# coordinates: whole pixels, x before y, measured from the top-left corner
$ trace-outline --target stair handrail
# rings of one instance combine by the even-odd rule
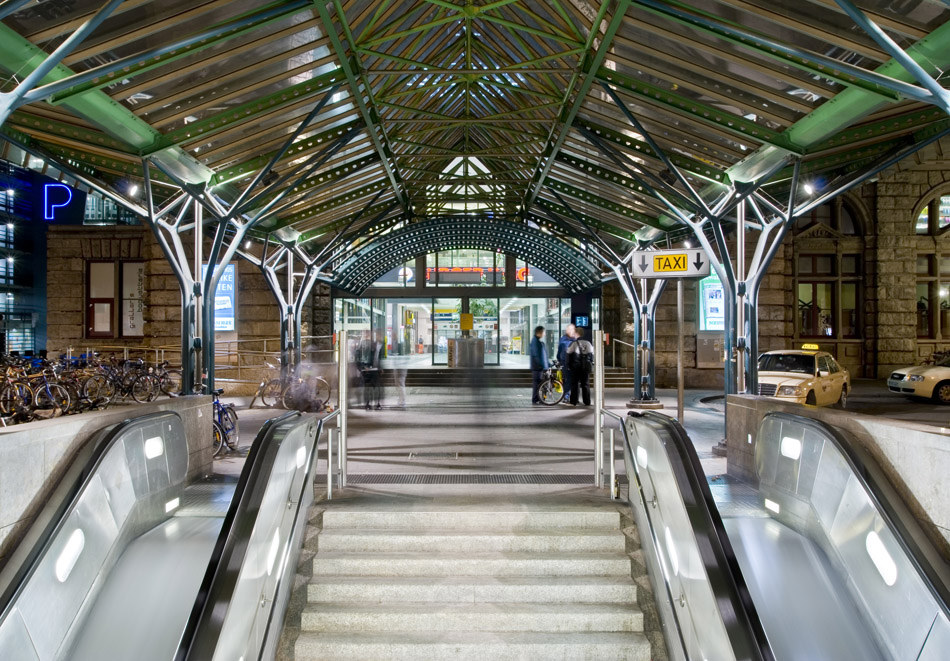
[[[710,490],[697,454],[684,429],[675,420],[659,413],[630,411],[625,418],[605,408],[601,413],[619,428],[623,446],[624,463],[629,485],[627,500],[634,514],[670,655],[672,659],[684,661],[695,658],[714,658],[715,650],[730,650],[737,661],[774,661],[774,656]],[[664,508],[681,506],[687,530],[675,530],[691,548],[686,549],[700,560],[705,578],[699,581],[693,566],[689,584],[681,581],[679,597],[675,595],[670,573],[677,574],[677,551],[669,525],[660,532]],[[674,484],[664,484],[665,489],[674,488],[680,496],[660,502],[656,490],[649,494],[653,476],[648,471],[649,457],[664,455],[667,461],[659,475],[673,479]],[[691,599],[714,604],[713,610],[719,614],[714,623],[705,610],[702,619],[691,617],[692,611],[685,608],[687,586]],[[636,425],[639,442],[641,433],[651,432],[655,437],[650,456],[640,443],[634,451],[628,426]],[[680,609],[687,615],[681,618]]]

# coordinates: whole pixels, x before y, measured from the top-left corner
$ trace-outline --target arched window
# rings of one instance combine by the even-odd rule
[[[806,214],[797,218],[796,230],[800,232],[821,225],[829,228],[840,235],[853,236],[862,234],[856,215],[845,200],[838,198],[828,203],[816,207]]]
[[[917,217],[915,229],[917,235],[936,235],[944,233],[950,226],[950,192],[932,197],[921,209]]]

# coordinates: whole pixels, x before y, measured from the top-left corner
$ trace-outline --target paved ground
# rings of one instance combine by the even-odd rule
[[[405,407],[398,407],[394,392],[383,396],[382,409],[369,411],[357,406],[351,407],[350,430],[350,473],[410,473],[434,471],[592,473],[593,407],[533,407],[528,390],[495,388],[477,389],[454,388],[450,390],[418,387],[408,389]],[[890,393],[883,381],[855,380],[847,410],[950,428],[950,408]],[[723,437],[723,402],[719,391],[687,390],[685,425],[708,476],[725,473],[725,459],[714,455],[712,449]],[[241,430],[240,450],[215,461],[215,472],[236,475],[240,472],[247,449],[265,421],[283,412],[279,409],[247,408],[251,398],[231,398],[239,410]],[[626,389],[606,390],[606,407],[623,414],[633,391]],[[665,406],[663,413],[675,417],[676,397],[675,390],[659,390],[658,397]]]

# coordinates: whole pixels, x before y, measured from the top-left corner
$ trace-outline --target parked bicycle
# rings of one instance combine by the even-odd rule
[[[212,441],[213,456],[218,457],[226,448],[230,451],[238,450],[239,434],[239,428],[238,417],[233,404],[221,404],[220,399],[223,389],[212,390],[213,400]]]
[[[317,375],[306,375],[292,378],[285,381],[280,378],[265,379],[261,383],[252,401],[251,406],[259,399],[265,407],[274,407],[281,405],[287,409],[306,411],[321,411],[325,409],[332,395],[331,387],[325,379]],[[267,363],[268,367],[276,369],[273,365]]]
[[[553,406],[561,402],[564,397],[564,388],[562,377],[561,365],[558,361],[554,361],[551,366],[543,372],[541,381],[538,390],[538,395],[541,401],[544,405]]]

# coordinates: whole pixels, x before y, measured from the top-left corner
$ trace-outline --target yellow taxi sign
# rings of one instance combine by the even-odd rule
[[[669,273],[686,272],[689,270],[688,257],[687,253],[668,253],[661,255],[654,256],[653,260],[655,273]]]
[[[802,349],[805,350],[818,351],[819,349],[819,345],[817,344],[811,343],[807,343],[802,345]]]

